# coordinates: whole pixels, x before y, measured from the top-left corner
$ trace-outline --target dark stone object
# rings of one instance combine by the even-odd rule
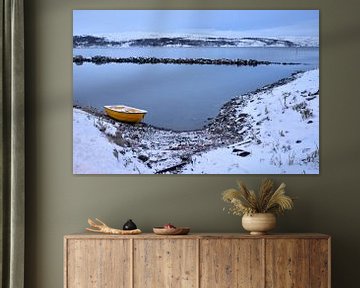
[[[123,226],[123,230],[133,230],[137,229],[137,228],[136,224],[131,220],[133,219],[129,219]]]
[[[245,157],[251,154],[250,152],[246,151],[239,153],[238,155],[242,157]]]
[[[237,152],[241,152],[245,150],[243,150],[238,148],[234,148],[232,152],[236,153]]]
[[[144,162],[145,162],[150,158],[148,156],[144,155],[140,155],[139,154],[138,159]]]

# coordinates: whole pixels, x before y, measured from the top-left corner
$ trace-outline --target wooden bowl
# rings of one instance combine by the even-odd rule
[[[249,231],[251,235],[262,235],[275,228],[276,224],[276,218],[274,214],[270,213],[255,213],[251,215],[244,215],[242,218],[242,225],[245,230]]]
[[[190,229],[189,227],[185,227],[169,228],[158,227],[154,227],[153,230],[154,233],[158,235],[185,235],[189,233]]]

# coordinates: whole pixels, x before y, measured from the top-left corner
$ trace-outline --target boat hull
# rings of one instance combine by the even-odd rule
[[[146,114],[146,112],[140,112],[142,110],[139,110],[139,112],[128,112],[117,111],[110,107],[104,107],[106,114],[110,117],[116,120],[129,123],[137,123],[142,121]],[[136,108],[131,108],[134,109]]]

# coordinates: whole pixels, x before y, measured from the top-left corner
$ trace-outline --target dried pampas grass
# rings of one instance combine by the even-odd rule
[[[257,213],[266,213],[283,214],[287,210],[293,209],[294,205],[294,199],[285,194],[286,185],[283,183],[274,191],[274,182],[269,179],[264,179],[261,183],[258,194],[256,192],[248,189],[244,182],[238,180],[238,189],[233,189],[235,188],[228,189],[222,193],[222,199],[226,202],[230,204],[229,212],[234,215],[249,215]]]

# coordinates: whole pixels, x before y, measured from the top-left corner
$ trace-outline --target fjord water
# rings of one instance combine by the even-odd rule
[[[97,49],[86,48],[73,50],[73,55],[81,55],[85,57],[98,55],[116,57],[134,57],[203,58],[218,59],[222,58],[235,59],[252,59],[279,62],[291,62],[302,63],[298,65],[274,65],[251,67],[246,66],[196,65],[148,64],[141,65],[135,64],[117,64],[117,63],[98,65],[91,63],[80,65],[73,64],[73,91],[74,103],[83,106],[90,106],[101,110],[104,105],[122,104],[148,110],[144,122],[158,127],[181,131],[199,129],[207,123],[208,119],[216,116],[221,106],[234,97],[257,89],[289,76],[295,72],[309,70],[318,67],[318,48],[113,48]]]

